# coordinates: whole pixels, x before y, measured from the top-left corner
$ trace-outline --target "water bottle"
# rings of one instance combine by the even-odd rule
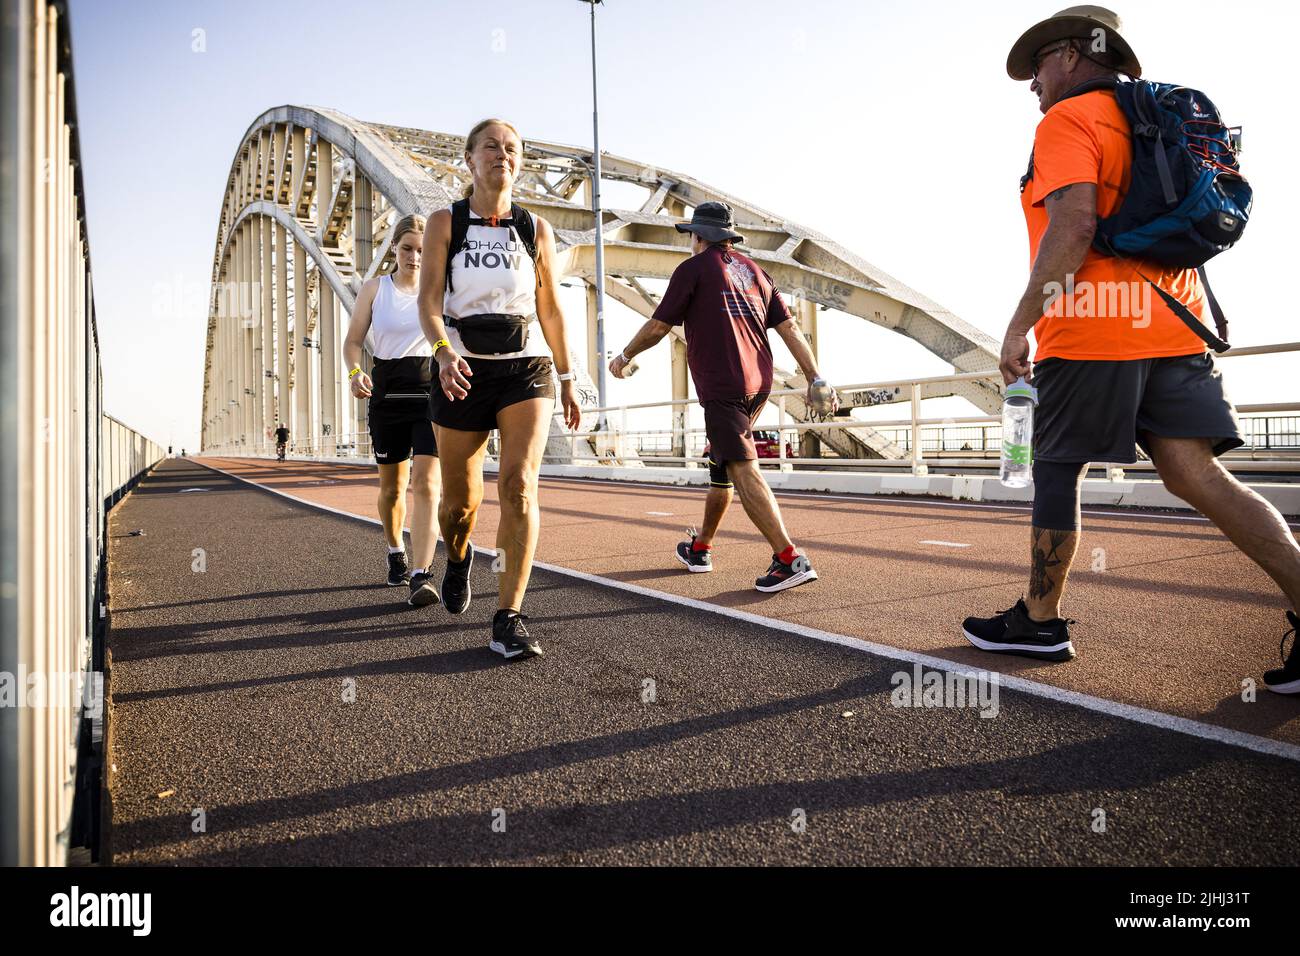
[[[1002,419],[1002,447],[1000,467],[1000,481],[1005,487],[1016,488],[1028,487],[1032,479],[1032,441],[1034,408],[1037,404],[1038,392],[1021,377],[1006,388]]]
[[[827,416],[832,412],[834,391],[825,379],[817,378],[811,384],[811,410],[820,416]]]

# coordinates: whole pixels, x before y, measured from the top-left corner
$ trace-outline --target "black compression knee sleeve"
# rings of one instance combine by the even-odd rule
[[[718,461],[710,452],[708,456],[710,480],[710,486],[716,488],[729,489],[733,488],[733,484],[729,478],[725,461]]]
[[[1080,529],[1080,487],[1088,468],[1088,463],[1079,464],[1048,462],[1037,460],[1033,464],[1034,497],[1032,509],[1032,521],[1033,527],[1051,530],[1076,531]]]

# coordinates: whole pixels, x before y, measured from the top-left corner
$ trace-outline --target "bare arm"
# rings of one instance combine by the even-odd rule
[[[536,299],[539,321],[543,335],[552,353],[556,372],[564,376],[570,373],[570,357],[563,314],[559,304],[558,287],[557,255],[553,229],[545,219],[537,216],[537,282]],[[581,422],[581,408],[575,396],[574,381],[569,379],[560,382],[560,398],[566,425],[575,430]]]
[[[1042,238],[1027,286],[1009,324],[1003,344],[1000,366],[1007,385],[1030,372],[1027,335],[1050,305],[1049,291],[1052,287],[1063,288],[1067,277],[1073,275],[1082,265],[1095,233],[1097,222],[1096,210],[1097,188],[1094,183],[1078,183],[1061,187],[1046,196],[1045,204],[1049,217],[1049,225]]]
[[[813,403],[813,382],[821,380],[816,359],[797,323],[792,319],[780,323],[775,329],[798,364],[808,384],[805,399],[810,407]],[[832,413],[840,408],[838,396],[832,388],[831,395],[831,407]]]
[[[628,345],[622,351],[622,355],[612,357],[609,367],[612,374],[619,378],[624,378],[623,372],[628,363],[624,362],[622,356],[626,355],[628,359],[657,345],[660,341],[671,333],[672,326],[667,323],[651,318],[638,331]]]
[[[422,258],[417,302],[419,321],[426,338],[432,346],[447,338],[442,312],[446,285],[448,251],[451,237],[451,213],[447,210],[438,210],[427,219],[422,246]],[[447,397],[453,401],[467,396],[472,373],[467,362],[447,345],[435,350],[434,357],[438,365],[439,386]]]
[[[817,362],[803,334],[799,329],[795,321],[791,320],[780,323],[774,328],[791,353],[809,383],[820,377]]]
[[[349,371],[359,367],[362,360],[365,338],[371,326],[372,318],[372,308],[381,279],[377,277],[365,282],[356,299],[343,345],[343,356]],[[363,370],[350,378],[350,386],[353,396],[360,398],[370,397],[373,384],[367,372]]]

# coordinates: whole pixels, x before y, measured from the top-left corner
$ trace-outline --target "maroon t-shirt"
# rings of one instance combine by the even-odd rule
[[[755,262],[739,252],[715,245],[681,263],[674,271],[666,291],[652,317],[669,325],[684,325],[688,364],[700,400],[739,399],[772,389],[773,358],[766,331],[792,318],[771,278]]]

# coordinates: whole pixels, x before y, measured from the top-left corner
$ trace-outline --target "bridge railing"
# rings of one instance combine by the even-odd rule
[[[16,697],[0,703],[0,864],[63,865],[73,846],[97,847],[100,820],[105,526],[108,509],[163,452],[160,447],[102,412],[101,366],[96,327],[69,32],[63,2],[6,4],[0,46],[0,370],[0,674]]]
[[[844,416],[816,422],[796,421],[788,410],[786,398],[804,394],[802,389],[775,390],[771,394],[778,409],[776,425],[756,425],[756,429],[778,432],[776,455],[766,463],[787,467],[799,466],[874,469],[909,469],[915,474],[927,474],[931,468],[946,469],[987,468],[992,464],[989,457],[925,458],[924,432],[977,425],[996,435],[1000,446],[1000,415],[924,417],[920,411],[925,387],[981,380],[1002,386],[1002,375],[996,368],[978,372],[834,385],[839,393],[903,389],[908,398],[909,416],[895,419],[861,419]],[[682,425],[666,429],[635,429],[628,426],[629,412],[657,409],[672,410],[697,404],[695,399],[678,399],[584,409],[584,415],[604,414],[607,427],[568,435],[572,455],[548,457],[547,461],[608,464],[631,458],[662,464],[698,465],[708,461],[700,454],[640,456],[636,446],[641,439],[668,439],[674,446],[685,448],[689,442],[701,443],[705,428]],[[789,438],[856,427],[873,429],[897,441],[908,453],[908,458],[862,458],[838,456],[800,457],[786,453]],[[1257,472],[1300,472],[1300,458],[1280,456],[1276,444],[1265,440],[1264,447],[1248,445],[1222,459],[1229,470]],[[1270,435],[1269,424],[1278,421],[1288,422],[1290,434],[1295,435],[1295,416],[1279,417],[1280,413],[1300,413],[1300,402],[1236,405],[1247,437]],[[1300,342],[1234,348],[1217,359],[1300,352]],[[1155,471],[1151,461],[1133,463],[1108,467],[1111,478],[1122,479],[1124,470]]]

